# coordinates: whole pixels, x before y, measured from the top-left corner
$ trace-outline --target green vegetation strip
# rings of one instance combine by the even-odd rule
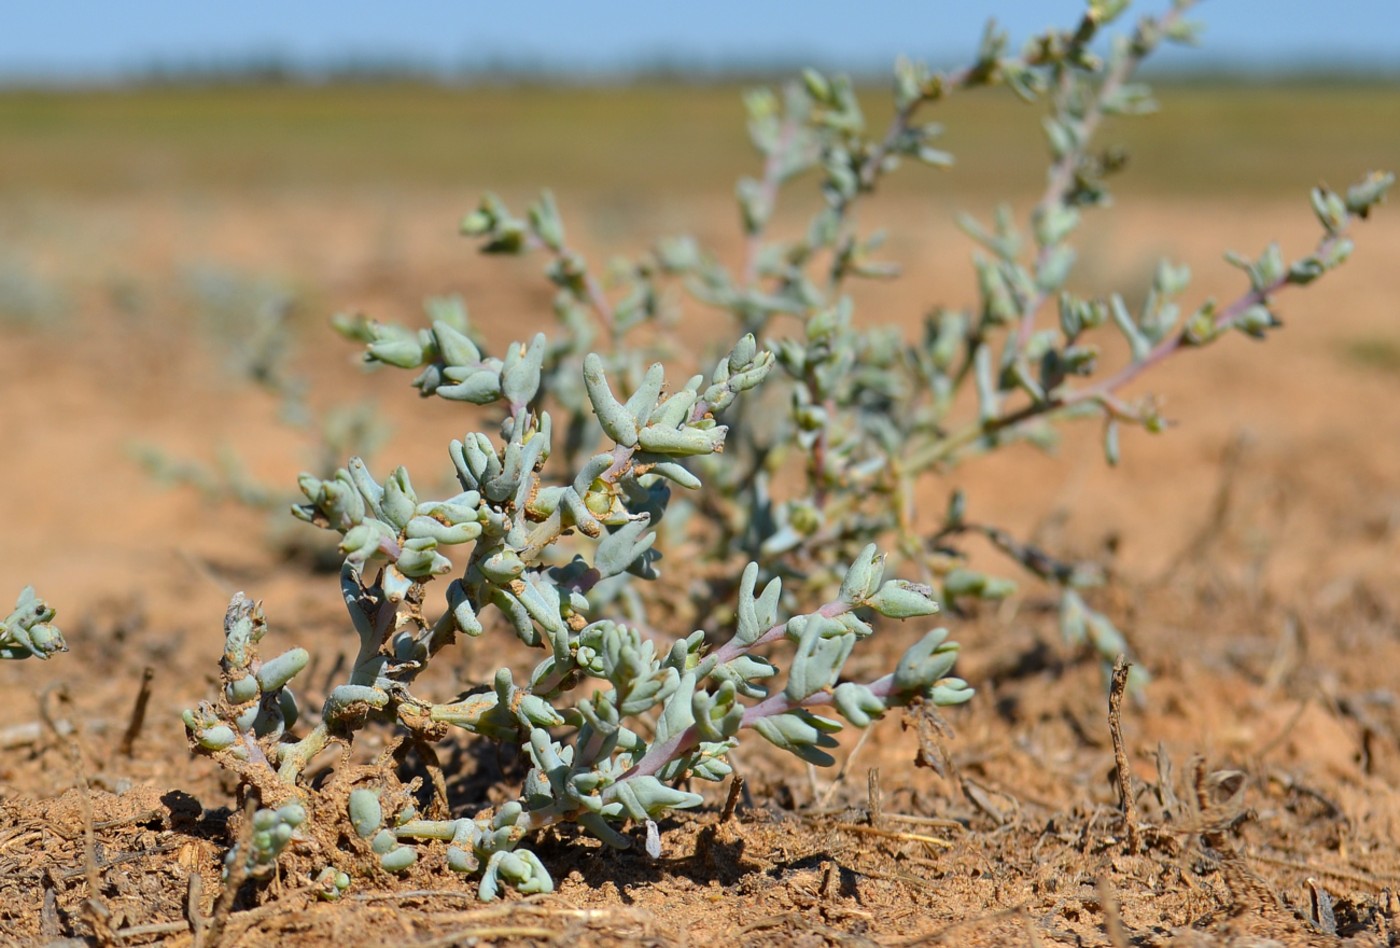
[[[501,87],[460,88],[407,84],[320,86],[242,85],[69,92],[0,92],[0,194],[383,187],[530,189],[549,181],[562,192],[606,191],[626,180],[630,193],[728,197],[732,182],[751,162],[737,85],[654,85],[615,88]],[[1163,112],[1153,123],[1110,122],[1101,141],[1128,146],[1134,167],[1121,191],[1208,197],[1223,194],[1266,197],[1295,193],[1299,181],[1344,182],[1360,168],[1383,166],[1394,159],[1394,129],[1400,126],[1400,88],[1393,83],[1297,82],[1266,85],[1237,82],[1157,84]],[[965,196],[1006,195],[1008,185],[1029,196],[1042,188],[1045,148],[1033,107],[998,89],[953,96],[929,115],[948,128],[943,143],[959,161],[945,178],[914,177],[894,188],[939,189]],[[867,88],[862,94],[874,122],[885,121],[885,89]]]

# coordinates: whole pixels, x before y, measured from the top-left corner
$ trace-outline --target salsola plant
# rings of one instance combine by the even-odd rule
[[[840,584],[845,566],[871,541],[892,553],[898,570],[929,585],[944,604],[1007,597],[1016,583],[967,568],[963,541],[978,536],[1060,594],[1062,629],[1071,642],[1086,642],[1107,666],[1129,645],[1107,616],[1090,607],[1082,592],[1102,579],[1095,564],[1066,562],[968,513],[973,504],[959,493],[929,505],[935,479],[961,464],[1020,441],[1051,450],[1066,421],[1097,421],[1107,461],[1116,464],[1125,427],[1161,433],[1170,425],[1154,398],[1126,399],[1122,390],[1162,363],[1237,333],[1261,339],[1279,326],[1274,297],[1315,280],[1350,256],[1349,226],[1381,200],[1393,176],[1373,173],[1342,193],[1320,186],[1311,199],[1324,231],[1313,251],[1289,263],[1274,243],[1255,259],[1227,254],[1247,282],[1234,299],[1189,301],[1190,269],[1163,259],[1145,291],[1076,293],[1068,289],[1077,257],[1072,241],[1086,212],[1110,203],[1107,180],[1125,164],[1123,150],[1093,144],[1105,119],[1151,113],[1157,105],[1133,71],[1164,42],[1193,42],[1198,27],[1185,19],[1191,0],[1100,42],[1128,5],[1122,0],[1094,0],[1075,29],[1048,31],[1012,56],[1005,34],[990,25],[970,65],[941,73],[905,60],[894,69],[894,113],[884,132],[872,133],[851,81],[810,71],[778,93],[761,89],[746,96],[750,139],[763,158],[762,173],[736,188],[744,252],[735,266],[686,237],[660,238],[648,252],[597,272],[569,243],[554,199],[547,192],[520,217],[491,195],[461,225],[490,255],[542,254],[563,333],[544,345],[544,388],[575,466],[591,451],[597,429],[578,377],[591,350],[628,391],[641,386],[651,361],[685,362],[698,324],[723,339],[753,333],[774,354],[778,370],[763,392],[734,408],[726,419],[735,432],[722,456],[700,456],[689,466],[708,486],[696,503],[679,500],[670,520],[698,546],[697,578],[681,595],[668,583],[664,607],[676,622],[704,627],[726,617],[744,562],[757,562],[763,574],[783,576],[798,601],[821,601]],[[1005,205],[987,223],[965,214],[958,222],[973,240],[978,299],[967,306],[932,305],[912,346],[901,329],[858,321],[860,283],[896,278],[900,265],[879,256],[887,235],[861,229],[856,211],[903,162],[944,167],[953,157],[935,146],[941,129],[923,113],[951,95],[1002,85],[1029,102],[1049,105],[1044,121],[1050,159],[1045,188],[1022,221]],[[340,320],[341,331],[366,343],[370,362],[422,370],[415,383],[423,395],[472,402],[495,397],[490,374],[466,375],[473,364],[419,343],[420,331],[354,317]],[[823,200],[806,225],[795,229],[777,213],[788,189],[814,179]],[[623,604],[639,622],[647,616],[646,592],[628,592]],[[1110,356],[1125,349],[1126,361],[1103,369]]]
[[[1122,161],[1090,145],[1104,117],[1149,111],[1152,99],[1130,74],[1161,42],[1190,40],[1185,1],[1095,51],[1095,39],[1127,4],[1102,0],[1072,30],[1047,32],[1013,56],[1002,33],[990,28],[969,67],[942,73],[905,61],[895,68],[895,114],[885,134],[871,137],[851,82],[810,72],[781,92],[748,96],[749,128],[765,170],[737,188],[745,253],[734,269],[686,238],[671,238],[599,275],[572,245],[548,193],[521,218],[490,196],[462,224],[488,254],[543,254],[562,332],[516,341],[491,356],[460,304],[431,306],[429,328],[413,329],[347,316],[338,327],[366,345],[367,361],[416,371],[420,394],[479,406],[469,417],[486,420],[447,449],[460,491],[442,499],[421,498],[402,467],[378,480],[358,458],[330,478],[303,476],[297,517],[340,535],[341,591],[359,644],[346,681],[331,690],[313,727],[294,736],[298,707],[287,686],[310,658],[302,648],[260,658],[267,623],[255,602],[236,596],[226,615],[221,697],[184,714],[193,745],[236,772],[263,801],[245,851],[230,854],[230,865],[263,876],[300,839],[329,898],[338,897],[364,865],[403,872],[417,861],[423,839],[444,842],[446,865],[477,877],[480,896],[550,890],[553,881],[528,841],[543,828],[568,821],[615,847],[628,845],[627,822],[650,825],[670,810],[699,806],[689,780],[721,780],[731,772],[730,753],[748,731],[812,764],[828,764],[842,722],[860,727],[907,703],[958,704],[972,693],[951,671],[958,651],[942,628],[916,636],[887,675],[848,675],[852,653],[881,620],[925,617],[957,598],[1006,596],[1012,584],[965,568],[955,541],[978,533],[1062,592],[1062,626],[1109,660],[1127,647],[1113,625],[1079,595],[1094,576],[970,518],[959,494],[933,522],[918,515],[921,484],[959,462],[1019,440],[1049,445],[1060,421],[1097,418],[1110,463],[1117,459],[1122,426],[1165,427],[1153,400],[1125,401],[1119,390],[1154,366],[1237,331],[1260,337],[1276,327],[1274,295],[1313,281],[1349,255],[1348,225],[1379,202],[1391,178],[1375,174],[1341,194],[1319,187],[1312,200],[1325,232],[1313,253],[1289,265],[1273,244],[1255,261],[1234,257],[1249,286],[1228,303],[1184,303],[1190,274],[1164,262],[1136,312],[1116,293],[1080,297],[1065,288],[1076,257],[1070,243],[1084,211],[1107,202],[1104,180]],[[935,308],[912,345],[893,329],[857,326],[856,283],[898,273],[878,255],[881,237],[859,231],[854,210],[903,159],[947,164],[921,111],[956,91],[996,84],[1048,105],[1049,180],[1024,227],[1004,208],[991,226],[963,222],[977,244],[978,301],[967,308]],[[380,769],[342,768],[314,794],[304,784],[308,765],[331,744],[348,744],[367,720],[392,721],[420,748],[458,729],[518,749],[530,768],[514,800],[455,819],[427,818],[417,795]],[[501,626],[544,657],[528,671],[497,668],[453,700],[433,701],[414,688],[422,669],[460,636],[476,637]],[[801,177],[816,178],[824,201],[806,227],[785,237],[772,234],[781,190]],[[686,327],[707,318],[705,333],[739,341],[686,372]],[[1113,329],[1127,339],[1127,362],[1100,376],[1098,336]],[[443,577],[442,605],[430,608],[428,588]],[[772,646],[788,645],[785,677]],[[350,831],[317,835],[317,821]]]
[[[386,820],[376,791],[359,787],[346,798],[355,833],[369,841],[385,869],[406,869],[416,854],[402,838],[448,839],[448,865],[481,875],[480,892],[489,899],[504,880],[527,892],[550,888],[549,874],[522,842],[528,834],[560,821],[573,821],[613,846],[629,844],[613,824],[654,820],[672,809],[698,806],[702,796],[674,785],[689,778],[720,781],[732,771],[725,759],[745,728],[812,763],[829,764],[840,720],[816,713],[826,708],[858,727],[911,700],[962,703],[972,691],[949,674],[958,650],[941,628],[926,634],[907,650],[893,672],[866,682],[841,679],[856,643],[873,633],[870,617],[915,618],[938,610],[927,587],[884,577],[883,561],[871,544],[849,565],[838,595],[812,612],[783,619],[778,577],[759,587],[759,567],[752,563],[742,575],[731,634],[716,648],[704,629],[662,646],[634,626],[594,616],[593,594],[605,602],[630,578],[656,578],[655,526],[667,509],[667,482],[700,488],[683,460],[720,451],[728,431],[714,417],[771,371],[775,358],[746,336],[716,368],[665,395],[665,369],[657,363],[625,402],[616,397],[597,358],[586,359],[582,379],[610,446],[565,478],[548,478],[554,427],[549,412],[535,408],[546,339],[512,347],[505,360],[484,360],[465,336],[441,322],[419,340],[435,354],[448,353],[481,400],[506,405],[503,445],[476,431],[449,447],[461,492],[443,500],[420,499],[402,467],[378,482],[358,459],[329,481],[306,477],[300,517],[341,534],[345,560],[340,584],[361,645],[347,682],[330,691],[317,725],[298,741],[286,736],[298,712],[286,684],[309,660],[301,648],[262,662],[257,647],[267,628],[258,606],[236,597],[226,618],[222,700],[185,713],[193,740],[261,789],[263,800],[295,800],[299,775],[328,742],[347,739],[368,715],[391,717],[425,742],[451,726],[520,748],[532,765],[519,799],[481,817],[441,822],[420,819],[412,807]],[[546,653],[524,681],[502,667],[486,689],[443,704],[424,700],[409,690],[423,665],[459,635],[479,636],[490,605],[523,643]],[[454,572],[440,616],[424,612],[424,587],[435,577]],[[794,653],[783,688],[769,687],[778,670],[765,647],[785,639]],[[265,852],[292,823],[264,815]],[[565,540],[592,553],[558,554]]]

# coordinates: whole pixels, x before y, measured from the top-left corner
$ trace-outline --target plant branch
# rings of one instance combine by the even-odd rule
[[[771,643],[783,637],[788,627],[788,620],[772,626],[750,643],[740,643],[737,638],[731,639],[712,654],[718,664],[725,664],[757,648]],[[831,602],[821,607],[814,615],[832,618],[848,613],[856,607],[852,604],[845,602]]]
[[[1031,214],[1032,220],[1042,218],[1064,204],[1072,191],[1079,168],[1087,153],[1088,146],[1105,115],[1104,103],[1118,91],[1155,47],[1156,41],[1148,40],[1149,32],[1159,35],[1172,27],[1197,0],[1185,0],[1157,20],[1145,17],[1128,51],[1114,62],[1097,88],[1078,124],[1075,146],[1056,159],[1049,171],[1046,187]],[[1049,296],[1048,290],[1039,289],[1030,299],[1025,301],[1016,337],[1016,351],[1024,350],[1034,333],[1038,312]],[[1048,242],[1041,245],[1035,260],[1035,271],[1039,272],[1048,262],[1057,243]],[[1062,79],[1068,76],[1069,65],[1061,63]]]
[[[1146,371],[1163,362],[1183,349],[1197,346],[1187,329],[1183,328],[1160,342],[1143,357],[1124,366],[1116,373],[1084,388],[1054,394],[1041,401],[1033,402],[1005,415],[965,425],[935,444],[920,458],[934,464],[951,460],[962,450],[982,439],[1018,429],[1033,420],[1085,404],[1097,403],[1117,418],[1142,422],[1140,415],[1124,414],[1123,406],[1112,399],[1112,395],[1135,380]],[[1216,314],[1211,328],[1217,334],[1233,327],[1235,321],[1252,307],[1265,303],[1275,293],[1295,284],[1286,272],[1262,287],[1250,289]],[[1319,243],[1315,256],[1325,259],[1345,236],[1343,231],[1329,235]]]
[[[758,199],[766,211],[763,227],[756,228],[745,236],[742,277],[744,290],[754,290],[758,280],[758,262],[761,254],[766,223],[771,220],[782,185],[788,153],[794,147],[800,127],[797,119],[788,114],[783,120],[776,141],[765,157],[763,175],[759,183]]]

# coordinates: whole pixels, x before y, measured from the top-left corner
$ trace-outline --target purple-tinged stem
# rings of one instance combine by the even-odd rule
[[[932,462],[945,461],[956,455],[959,450],[983,437],[1010,430],[1037,417],[1088,402],[1101,402],[1115,416],[1125,418],[1134,417],[1111,399],[1113,393],[1132,382],[1144,372],[1193,344],[1187,331],[1183,329],[1159,343],[1142,358],[1126,365],[1113,375],[1086,387],[1053,396],[1044,401],[1030,404],[999,418],[970,424],[952,434],[937,445],[931,456]],[[1293,284],[1286,272],[1265,286],[1247,291],[1219,312],[1214,318],[1214,330],[1219,333],[1232,327],[1235,320],[1252,307],[1267,302],[1271,295]],[[1340,232],[1323,239],[1314,255],[1325,259],[1337,242],[1346,237]]]
[[[624,778],[654,774],[677,756],[690,750],[699,743],[699,730],[694,724],[664,741],[650,746],[643,758],[628,771]],[[724,664],[747,653],[753,649],[777,640],[785,633],[788,622],[777,623],[749,644],[744,644],[732,639],[712,654],[718,664]],[[749,726],[752,722],[780,711],[767,711],[755,714],[758,710],[769,707],[772,702],[784,696],[780,694],[769,698],[745,711],[743,726]],[[816,614],[831,618],[847,613],[855,607],[842,601],[824,605]],[[820,691],[803,703],[824,704],[832,700],[829,694]]]

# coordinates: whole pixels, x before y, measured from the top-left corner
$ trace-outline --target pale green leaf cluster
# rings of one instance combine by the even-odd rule
[[[586,458],[579,471],[550,475],[554,426],[549,411],[531,409],[534,392],[501,393],[507,412],[499,440],[475,431],[448,447],[460,492],[442,500],[420,498],[404,468],[378,481],[357,458],[328,481],[304,476],[299,517],[340,535],[342,592],[361,645],[346,682],[331,688],[317,725],[299,740],[288,734],[298,710],[287,685],[309,660],[302,648],[263,661],[256,650],[267,629],[260,608],[239,594],[226,615],[222,696],[184,714],[192,743],[273,792],[294,791],[304,767],[334,739],[347,739],[369,717],[390,718],[422,736],[444,724],[517,747],[532,765],[517,802],[493,812],[444,824],[420,821],[412,808],[386,818],[374,788],[358,788],[349,795],[349,822],[386,871],[404,872],[417,856],[401,839],[438,838],[450,842],[448,865],[479,876],[480,893],[488,899],[505,883],[523,892],[548,891],[550,874],[522,842],[529,833],[561,821],[575,822],[613,847],[630,845],[618,824],[652,821],[672,810],[697,806],[703,798],[674,786],[685,779],[720,780],[732,773],[727,757],[746,727],[806,761],[826,764],[842,721],[812,711],[826,706],[861,728],[888,710],[918,699],[956,705],[972,695],[965,682],[949,676],[957,649],[940,629],[913,646],[894,674],[865,683],[846,681],[842,672],[857,643],[873,633],[872,617],[913,618],[937,612],[929,587],[885,577],[883,558],[868,544],[845,572],[840,596],[813,613],[782,618],[782,581],[774,577],[757,593],[758,566],[744,570],[730,639],[698,631],[674,641],[659,641],[636,626],[595,614],[594,590],[658,578],[655,526],[666,512],[671,486],[702,487],[686,461],[722,451],[728,431],[714,416],[769,375],[776,360],[748,335],[707,375],[695,375],[668,395],[663,365],[652,365],[625,399],[614,389],[598,355],[589,353],[581,365],[587,401],[611,447]],[[422,667],[458,634],[481,635],[489,623],[511,629],[521,643],[545,654],[522,682],[507,667],[497,670],[489,688],[446,703],[422,699],[409,688]],[[768,682],[780,673],[764,647],[787,639],[795,647],[785,688],[774,692]],[[422,612],[427,583],[455,572],[436,620]],[[341,891],[327,876],[327,898]]]
[[[232,875],[241,857],[245,877],[263,881],[275,873],[278,858],[297,836],[298,829],[308,818],[307,808],[294,801],[276,809],[262,808],[254,812],[246,855],[240,855],[240,846],[232,847],[225,856],[223,874],[226,880]]]
[[[267,660],[260,660],[257,646],[268,630],[261,607],[239,593],[231,602],[225,618],[224,654],[221,660],[222,700],[215,705],[205,701],[197,708],[184,711],[183,720],[195,743],[205,751],[228,751],[232,756],[245,761],[262,754],[257,742],[261,739],[279,740],[299,718],[299,709],[294,695],[285,685],[308,664],[310,656],[304,648],[295,648]]]
[[[67,645],[61,632],[52,622],[56,615],[56,610],[46,602],[38,597],[33,587],[26,587],[21,592],[14,608],[0,623],[0,659],[22,659],[33,657],[44,660],[57,653],[67,651]]]

